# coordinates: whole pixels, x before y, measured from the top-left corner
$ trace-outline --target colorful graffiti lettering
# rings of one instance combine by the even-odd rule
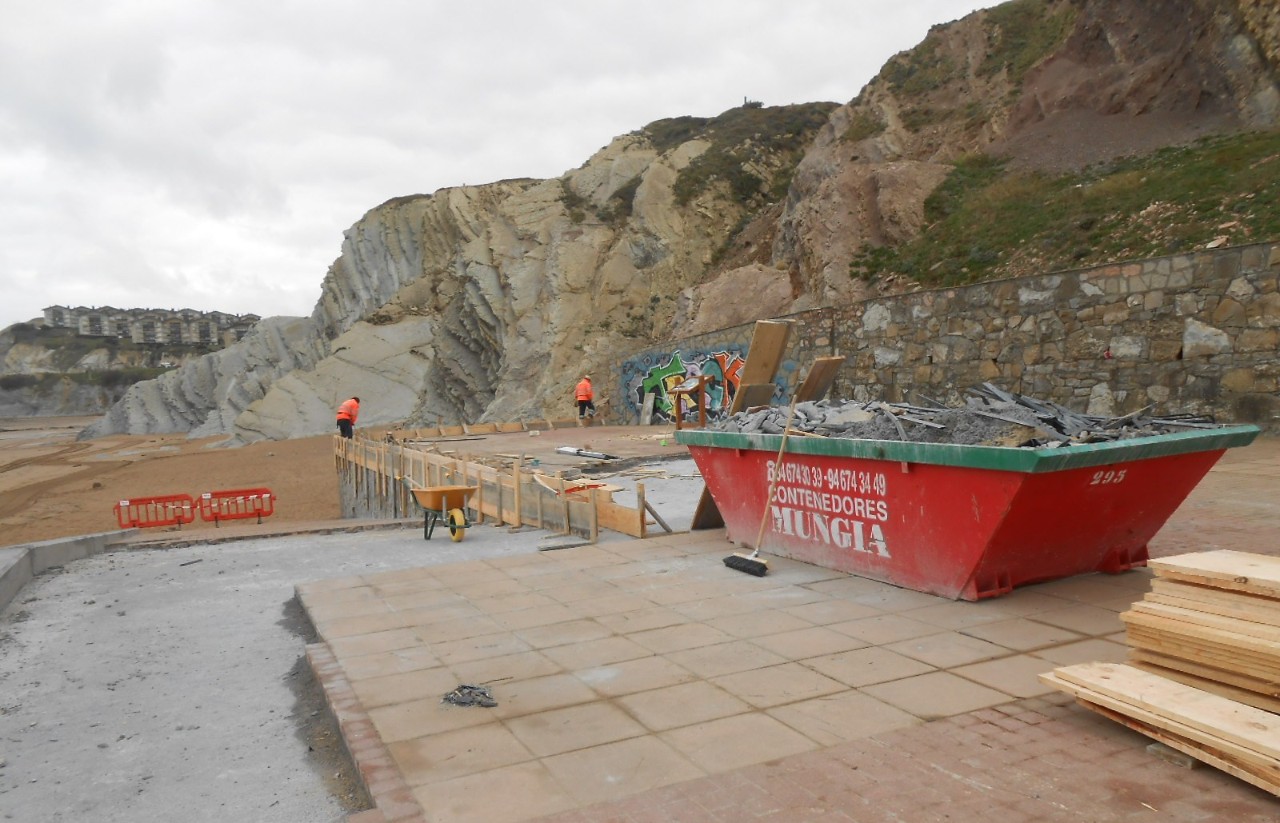
[[[695,353],[675,351],[664,362],[659,355],[656,361],[642,362],[630,361],[627,365],[631,374],[624,375],[629,405],[638,410],[643,406],[645,396],[651,392],[654,396],[653,415],[656,420],[673,421],[677,414],[684,415],[696,412],[696,394],[677,393],[678,388],[691,385],[698,377],[706,376],[705,393],[707,411],[716,414],[727,413],[737,392],[744,359],[740,352],[724,350],[715,352]]]

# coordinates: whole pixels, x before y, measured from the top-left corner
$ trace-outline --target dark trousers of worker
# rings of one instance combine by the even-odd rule
[[[336,420],[338,429],[342,437],[349,439],[353,437],[353,426],[352,421],[345,419]]]
[[[578,400],[578,416],[580,420],[587,416],[591,416],[594,417],[595,411],[595,407],[593,401],[589,400]]]

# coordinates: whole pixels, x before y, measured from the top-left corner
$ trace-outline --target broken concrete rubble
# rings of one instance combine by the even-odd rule
[[[964,406],[948,407],[933,401],[927,406],[887,402],[821,401],[796,404],[789,428],[792,434],[840,438],[1039,448],[1126,439],[1217,426],[1211,418],[1191,415],[1148,416],[1149,408],[1118,417],[1082,414],[1057,404],[1007,392],[989,383],[970,390]],[[710,427],[716,431],[743,433],[782,434],[787,425],[788,409],[782,406],[748,409]]]

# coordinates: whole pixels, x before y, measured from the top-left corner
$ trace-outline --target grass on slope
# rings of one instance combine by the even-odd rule
[[[850,275],[871,281],[892,273],[902,273],[927,286],[945,286],[1178,253],[1201,247],[1219,238],[1232,245],[1280,237],[1280,147],[1280,130],[1206,139],[1192,146],[1168,149],[1095,167],[1078,174],[1057,176],[1005,170],[1001,161],[980,155],[963,160],[926,202],[926,227],[919,238],[904,246],[869,249],[852,262]]]

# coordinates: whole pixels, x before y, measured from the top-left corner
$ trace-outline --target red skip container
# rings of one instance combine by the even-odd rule
[[[1101,443],[1039,449],[789,436],[763,539],[765,552],[950,598],[972,600],[1000,596],[1018,586],[1090,572],[1116,573],[1147,563],[1147,543],[1229,447],[1248,445],[1260,432],[1256,426],[1224,426],[1218,428]],[[675,433],[677,441],[688,447],[725,522],[729,539],[748,546],[759,533],[782,436],[686,430]]]

